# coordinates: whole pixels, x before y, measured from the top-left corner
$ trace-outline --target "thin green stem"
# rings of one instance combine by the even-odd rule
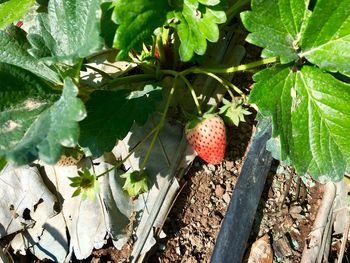
[[[221,68],[215,67],[217,68],[205,68],[195,67],[187,69],[179,73],[181,75],[186,75],[192,73],[196,74],[200,74],[215,73],[232,73],[247,70],[258,67],[264,65],[276,62],[278,61],[278,57],[271,57],[273,58],[268,58],[250,63],[237,66],[236,66]]]
[[[234,98],[234,96],[232,92],[227,84],[223,78],[221,78],[215,74],[211,73],[205,73],[209,76],[216,80],[226,89],[229,94],[231,98]],[[242,91],[240,94],[242,93],[243,95]]]
[[[135,74],[137,75],[133,75],[122,77],[116,78],[109,81],[105,84],[101,86],[101,88],[111,86],[115,86],[123,84],[128,84],[134,82],[139,82],[156,79],[155,75],[153,74]]]
[[[156,130],[149,147],[145,157],[140,167],[140,172],[143,172],[145,167],[147,163],[153,148],[155,144],[156,140],[159,135],[160,131],[164,125],[166,116],[173,96],[175,91],[177,78],[175,78],[172,86],[170,90],[162,116],[160,121],[156,128],[155,127]]]
[[[189,89],[193,99],[196,106],[197,111],[200,116],[202,115],[202,113],[199,101],[198,102],[198,98],[193,87],[186,77],[185,77],[182,75],[179,76],[182,78]]]
[[[157,128],[157,127],[153,129],[152,130],[152,131],[146,135],[146,137],[139,142],[129,153],[125,158],[120,161],[118,161],[116,165],[102,173],[97,176],[97,178],[99,178],[118,168],[130,158],[131,155],[136,151],[150,138],[152,134],[156,132]]]
[[[90,65],[86,64],[85,63],[85,67],[88,68],[89,68],[98,73],[102,76],[108,78],[108,79],[112,79],[112,77],[107,73],[102,70],[99,69]]]
[[[179,76],[180,73],[174,70],[170,70],[166,69],[165,70],[161,70],[160,72],[165,75],[171,75],[175,77]]]

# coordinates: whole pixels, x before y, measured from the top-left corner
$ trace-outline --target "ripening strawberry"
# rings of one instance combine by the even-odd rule
[[[226,131],[224,123],[222,119],[217,115],[212,114],[208,114],[199,120],[195,120],[191,122],[186,125],[186,137],[189,143],[203,160],[211,164],[217,164],[222,162],[225,153],[226,141]]]

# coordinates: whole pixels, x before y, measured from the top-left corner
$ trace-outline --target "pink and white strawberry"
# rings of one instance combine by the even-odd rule
[[[186,137],[189,143],[203,160],[211,164],[217,164],[222,162],[224,158],[225,151],[226,145],[226,130],[225,125],[221,117],[217,115],[213,114],[205,114],[202,118],[193,120],[186,125]]]

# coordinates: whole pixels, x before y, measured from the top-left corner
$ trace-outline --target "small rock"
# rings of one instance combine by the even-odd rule
[[[208,169],[211,171],[215,171],[215,166],[212,164],[207,164]]]
[[[209,214],[209,208],[208,207],[204,207],[203,210],[203,215],[206,216]]]
[[[225,189],[220,185],[216,185],[215,190],[215,195],[219,198],[223,196],[225,192]]]
[[[292,214],[300,214],[303,210],[301,206],[293,206],[289,209],[289,213]]]
[[[231,171],[232,169],[233,171],[234,166],[234,162],[232,161],[226,161],[225,165],[227,170]]]
[[[200,219],[202,226],[207,227],[208,221],[207,217],[204,217],[204,216]]]
[[[225,193],[222,197],[225,203],[228,204],[229,204],[231,198],[230,197],[228,193]]]
[[[253,243],[253,244],[250,251],[247,262],[250,263],[272,263],[273,261],[273,254],[268,235],[267,234],[262,237]]]

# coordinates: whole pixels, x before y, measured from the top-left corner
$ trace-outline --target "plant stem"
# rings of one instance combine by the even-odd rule
[[[224,68],[205,68],[195,67],[187,69],[179,73],[181,75],[186,75],[192,73],[198,74],[217,73],[232,73],[240,71],[242,71],[254,68],[264,65],[276,62],[278,61],[278,57],[271,57],[273,58],[268,58],[250,63],[237,66],[228,67]]]
[[[151,132],[147,134],[145,138],[140,141],[129,153],[125,158],[118,162],[117,163],[116,165],[102,173],[95,177],[97,177],[97,178],[101,177],[110,172],[120,167],[134,152],[150,138],[152,134],[156,132],[157,128],[156,126]]]
[[[99,69],[90,65],[86,64],[85,63],[85,67],[88,68],[89,68],[98,73],[102,76],[103,76],[109,79],[112,79],[112,77],[107,73],[102,70]]]
[[[155,80],[156,78],[154,74],[135,74],[137,75],[133,75],[122,77],[116,78],[109,81],[105,84],[100,87],[102,88],[108,86],[120,85],[120,84],[136,82],[140,82],[150,80]]]
[[[215,74],[211,73],[207,73],[207,75],[218,81],[227,91],[232,99],[234,98],[234,96],[232,92],[228,86],[225,82],[223,78],[221,78]],[[243,94],[239,89],[240,93],[238,93],[242,96],[241,94]]]
[[[193,87],[186,77],[185,77],[182,75],[179,76],[182,78],[189,89],[193,99],[196,106],[197,111],[200,117],[202,114],[202,113],[199,101],[198,102],[198,98]]]
[[[150,145],[147,152],[145,157],[140,167],[140,172],[142,173],[147,163],[153,148],[155,144],[157,138],[160,132],[160,131],[164,125],[165,120],[168,110],[170,106],[171,101],[175,91],[176,83],[177,78],[175,78],[168,97],[161,119],[159,123],[155,129],[155,133],[153,137]]]
[[[230,7],[226,13],[227,18],[227,22],[226,23],[230,22],[233,18],[233,17],[237,15],[244,6],[250,3],[250,0],[239,0],[236,2]]]

